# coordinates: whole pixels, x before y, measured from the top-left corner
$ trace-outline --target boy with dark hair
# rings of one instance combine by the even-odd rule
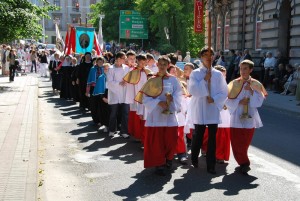
[[[202,64],[200,68],[193,71],[190,76],[189,83],[189,87],[188,92],[192,95],[190,105],[188,112],[190,112],[189,118],[195,126],[195,131],[193,135],[191,154],[192,165],[196,168],[198,167],[198,158],[202,144],[204,133],[207,125],[209,133],[208,142],[208,148],[206,160],[207,166],[207,172],[212,174],[216,174],[215,168],[216,158],[216,134],[218,126],[220,122],[220,111],[222,110],[228,94],[226,82],[221,72],[216,70],[217,69],[212,68],[211,63],[212,57],[214,53],[212,49],[207,48],[209,47],[203,47],[200,53]]]
[[[129,138],[128,131],[128,123],[129,103],[131,102],[130,97],[126,97],[127,85],[123,78],[129,71],[129,67],[125,65],[126,56],[124,52],[118,52],[116,55],[116,59],[114,64],[109,70],[107,76],[108,99],[108,104],[110,105],[110,109],[109,132],[109,137],[113,137],[115,133],[117,125],[118,113],[121,117],[121,126],[120,135],[124,138]]]

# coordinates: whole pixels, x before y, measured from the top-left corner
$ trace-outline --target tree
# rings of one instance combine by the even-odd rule
[[[138,10],[143,16],[148,18],[149,22],[149,40],[150,48],[154,48],[163,51],[180,49],[183,52],[190,51],[192,57],[198,56],[198,52],[204,45],[204,34],[195,34],[193,31],[194,14],[193,16],[193,1],[189,0],[125,0],[121,1],[109,0],[103,0],[99,3],[91,6],[92,11],[91,20],[95,27],[98,27],[99,19],[98,14],[102,12],[105,16],[103,23],[103,32],[105,40],[113,40],[117,41],[119,38],[119,10]],[[169,34],[169,41],[166,36],[165,28],[168,28]]]
[[[151,34],[155,34],[157,41],[153,41],[157,46],[158,49],[168,43],[172,46],[184,52],[190,51],[192,57],[196,57],[198,55],[198,51],[204,46],[204,34],[195,34],[193,31],[193,6],[194,8],[193,1],[187,0],[137,0],[137,8],[141,13],[149,16]],[[168,28],[170,40],[167,40],[165,31],[165,27]]]
[[[92,10],[90,23],[91,22],[94,26],[95,27],[99,28],[99,13],[103,14],[106,16],[105,17],[102,24],[103,30],[104,40],[108,41],[115,40],[113,41],[118,41],[119,37],[119,22],[120,10],[134,10],[135,5],[135,1],[133,0],[118,0],[120,1],[112,0],[102,0],[101,2],[93,5],[91,5],[91,10]]]
[[[43,17],[50,18],[48,15],[48,11],[57,9],[57,7],[50,5],[48,1],[44,0],[40,0],[44,6],[40,7],[26,0],[0,0],[0,26],[1,34],[0,41],[1,43],[10,42],[14,40],[25,38],[32,38],[37,39],[42,37],[42,26],[39,22]]]

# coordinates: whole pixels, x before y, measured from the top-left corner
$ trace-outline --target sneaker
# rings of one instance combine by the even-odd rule
[[[109,137],[112,137],[116,134],[114,132],[109,132]]]
[[[122,137],[126,139],[129,138],[129,135],[124,133],[119,135],[123,136]]]

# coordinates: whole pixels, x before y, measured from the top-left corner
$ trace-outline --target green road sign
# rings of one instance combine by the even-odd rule
[[[119,28],[120,26],[120,35],[119,33],[120,38],[129,39],[148,39],[148,23],[147,19],[141,16],[139,12],[132,10],[121,10],[120,13]]]

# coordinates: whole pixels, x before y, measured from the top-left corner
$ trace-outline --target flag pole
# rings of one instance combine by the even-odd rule
[[[211,45],[212,47],[211,42],[211,13],[213,4],[213,0],[210,0],[208,7],[208,13],[207,28],[207,32],[208,36],[207,34],[208,51],[209,59],[208,58],[209,64],[208,69],[211,73],[212,57],[214,55],[210,54],[212,53],[211,50]],[[209,79],[208,82],[208,91],[210,97],[211,94],[211,79]]]

